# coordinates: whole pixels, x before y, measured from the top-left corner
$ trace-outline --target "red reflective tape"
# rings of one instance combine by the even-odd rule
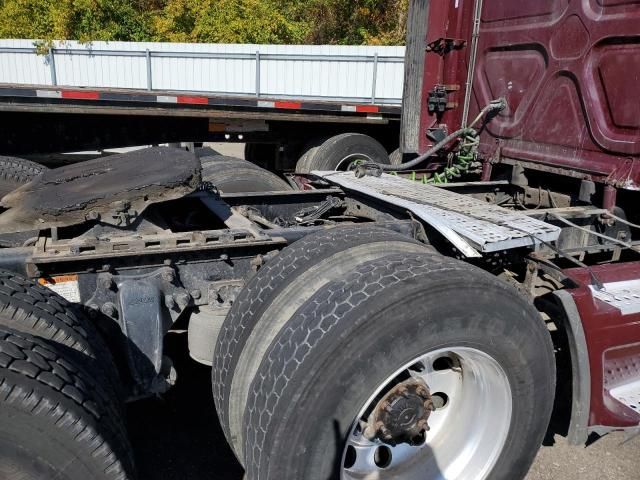
[[[379,108],[378,106],[370,105],[359,105],[361,106],[356,106],[356,112],[363,113],[377,113],[379,112]]]
[[[206,97],[184,96],[178,96],[177,99],[177,103],[182,104],[208,104],[208,98]]]
[[[275,108],[284,109],[301,109],[303,105],[299,102],[298,102],[297,102],[275,101]]]
[[[99,100],[100,96],[99,92],[89,91],[62,90],[61,95],[63,99],[91,100]]]

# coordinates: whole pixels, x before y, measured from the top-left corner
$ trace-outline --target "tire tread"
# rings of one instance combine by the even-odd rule
[[[71,448],[81,450],[105,472],[104,479],[126,479],[133,470],[133,463],[123,421],[108,392],[80,365],[70,360],[54,345],[43,340],[0,326],[0,407],[18,410],[38,419],[46,436],[48,430],[64,431],[75,440]]]

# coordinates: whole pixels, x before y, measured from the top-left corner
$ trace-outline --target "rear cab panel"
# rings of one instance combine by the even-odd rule
[[[595,202],[610,210],[616,206],[616,190],[640,190],[640,94],[637,86],[640,76],[640,0],[454,0],[434,0],[430,2],[415,1],[414,8],[428,11],[420,110],[420,135],[414,151],[424,154],[435,141],[427,136],[430,129],[442,129],[449,134],[467,125],[492,100],[504,98],[509,106],[481,128],[479,153],[484,163],[483,180],[491,180],[508,171],[511,165],[538,172],[537,181],[543,190],[554,184],[569,189],[581,180],[598,183]],[[640,414],[612,394],[632,385],[640,385],[640,325],[637,312],[623,313],[593,296],[589,271],[570,273],[583,287],[569,291],[579,311],[586,335],[592,379],[590,429],[601,432],[600,427],[629,428],[640,423]],[[604,282],[635,281],[640,278],[640,266],[636,263],[612,263],[597,267],[597,275]],[[428,100],[438,88],[447,90],[447,109],[438,115],[428,111]],[[630,217],[637,218],[637,201],[627,199],[623,206]],[[452,47],[442,52],[432,46],[447,43]],[[639,296],[640,289],[628,293]]]
[[[429,1],[420,121],[419,153],[424,153],[433,142],[424,134],[431,128],[445,128],[450,132],[459,128],[466,118],[471,119],[492,100],[504,97],[509,106],[483,130],[481,152],[494,163],[520,163],[529,168],[605,183],[620,188],[636,190],[640,184],[640,96],[635,85],[640,77],[640,37],[637,26],[640,21],[640,0],[543,0],[514,2],[510,0],[483,0],[478,19],[474,0]],[[428,97],[439,86],[448,91],[448,110],[438,117],[428,112]],[[445,54],[432,47],[447,40],[454,46]],[[472,69],[472,91],[467,92],[470,64]],[[467,115],[463,115],[467,96],[469,100]],[[477,20],[477,45],[473,42]]]

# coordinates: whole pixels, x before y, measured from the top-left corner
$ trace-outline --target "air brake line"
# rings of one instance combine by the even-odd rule
[[[492,101],[486,106],[481,111],[473,122],[468,127],[462,128],[452,133],[436,144],[423,154],[411,161],[400,165],[391,165],[368,162],[362,163],[355,166],[355,171],[356,177],[361,178],[369,174],[371,169],[378,172],[378,176],[383,172],[397,172],[410,170],[417,166],[426,160],[439,152],[453,141],[462,137],[466,137],[469,142],[473,141],[474,144],[477,141],[478,133],[474,127],[484,118],[488,115],[497,113],[503,110],[507,107],[506,99],[502,98]],[[456,172],[460,172],[466,167],[461,164],[456,167],[451,166],[450,174]],[[462,162],[467,162],[466,157]]]
[[[614,243],[629,249],[639,254],[640,252],[636,246],[630,243],[622,241],[606,235],[596,232],[584,227],[578,225],[556,214],[548,212],[548,215],[564,223],[569,226],[573,227],[590,235],[610,241]]]
[[[604,291],[605,289],[604,285],[595,274],[591,268],[591,267],[571,256],[558,247],[549,242],[546,241],[531,233],[516,227],[510,226],[511,229],[517,230],[525,234],[535,241],[536,240],[550,249],[555,253],[565,259],[577,266],[584,269],[589,273],[593,286],[599,291]],[[557,270],[560,270],[559,266]]]

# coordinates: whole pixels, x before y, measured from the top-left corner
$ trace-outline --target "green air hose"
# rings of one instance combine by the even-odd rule
[[[431,184],[445,184],[468,173],[477,161],[477,148],[479,144],[479,139],[476,133],[472,135],[470,133],[464,136],[458,153],[453,156],[451,164],[445,168],[443,172],[434,174],[435,175],[425,182]]]

